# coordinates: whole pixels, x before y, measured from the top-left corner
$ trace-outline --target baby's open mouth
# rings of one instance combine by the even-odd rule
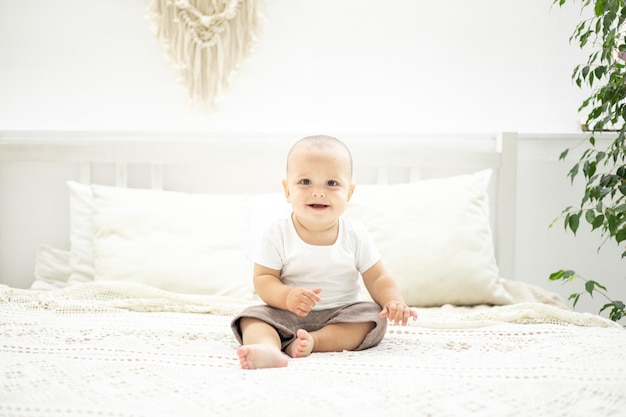
[[[318,209],[320,208],[324,208],[328,207],[328,205],[320,204],[309,204],[309,208],[310,207]]]

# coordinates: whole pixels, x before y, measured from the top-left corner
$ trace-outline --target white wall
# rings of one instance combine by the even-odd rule
[[[553,9],[551,0],[454,0],[443,3],[411,0],[266,0],[266,27],[250,59],[237,74],[217,114],[209,116],[191,108],[145,17],[147,0],[0,0],[0,129],[115,129],[243,131],[350,131],[490,132],[503,130],[526,131],[571,131],[577,129],[576,109],[582,94],[570,84],[569,74],[581,55],[567,40],[579,16],[577,6]]]
[[[505,130],[523,132],[569,132],[578,131],[577,107],[585,95],[570,82],[571,69],[585,57],[567,40],[580,16],[576,3],[564,8],[552,7],[552,0],[453,0],[439,3],[414,0],[266,0],[264,30],[254,51],[236,75],[217,113],[209,115],[191,107],[145,17],[147,0],[0,0],[0,129],[89,130],[154,130],[228,132],[294,132],[294,140],[301,134],[324,132],[341,136],[342,132],[493,132]],[[583,234],[576,239],[559,227],[550,230],[546,227],[564,206],[577,202],[578,195],[565,177],[569,165],[555,161],[564,144],[547,141],[522,141],[520,152],[518,211],[518,240],[516,277],[568,294],[576,288],[548,282],[547,275],[557,268],[574,268],[626,294],[623,263],[608,249],[596,255],[597,238]],[[591,303],[582,307],[594,312],[598,309]]]

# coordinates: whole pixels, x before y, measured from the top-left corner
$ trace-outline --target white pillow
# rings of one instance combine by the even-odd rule
[[[93,227],[92,223],[93,209],[93,197],[91,186],[71,181],[67,182],[70,194],[70,231],[69,235],[70,243],[70,261],[71,273],[68,283],[76,283],[93,281],[95,273],[93,259]]]
[[[95,280],[114,280],[139,282],[173,292],[224,295],[247,298],[253,297],[251,260],[247,257],[248,231],[247,197],[239,195],[223,195],[191,194],[167,191],[122,188],[93,185],[93,236]]]
[[[43,244],[38,247],[34,272],[35,280],[30,288],[34,290],[47,290],[66,287],[71,273],[70,260],[70,255],[69,251],[59,249]]]
[[[439,306],[445,304],[465,305],[486,304],[508,304],[513,301],[501,284],[495,257],[490,226],[487,189],[492,171],[482,171],[476,174],[390,185],[363,185],[357,186],[345,214],[360,221],[367,226],[381,254],[383,263],[397,282],[406,302],[412,306]]]

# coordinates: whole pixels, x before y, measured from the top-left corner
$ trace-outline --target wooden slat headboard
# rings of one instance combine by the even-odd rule
[[[229,193],[259,193],[279,191],[285,168],[285,159],[290,146],[303,135],[291,134],[226,134],[123,132],[29,132],[0,131],[0,283],[21,287],[29,286],[33,279],[34,259],[37,247],[43,243],[68,250],[68,194],[65,182],[69,180],[112,185],[196,192]],[[492,224],[497,257],[502,277],[514,278],[517,139],[516,133],[479,135],[427,134],[352,134],[336,135],[352,149],[356,184],[402,182],[449,176],[491,168],[494,174],[490,189]]]

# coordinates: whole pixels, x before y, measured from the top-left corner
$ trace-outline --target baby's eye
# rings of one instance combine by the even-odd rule
[[[335,187],[339,185],[339,183],[335,180],[329,180],[327,183],[327,185],[331,187]]]
[[[312,182],[308,179],[301,179],[299,182],[299,184],[304,185],[310,185],[311,183]]]

